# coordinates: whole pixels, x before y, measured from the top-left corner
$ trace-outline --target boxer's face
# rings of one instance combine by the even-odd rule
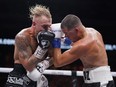
[[[35,33],[39,33],[41,31],[45,29],[50,30],[50,27],[52,23],[51,18],[47,18],[46,16],[43,16],[39,17],[35,17],[33,21],[34,21]]]
[[[66,38],[67,36],[72,42],[76,42],[78,39],[77,33],[78,33],[77,29],[75,29],[75,28],[70,30],[66,28],[61,30],[64,32]]]

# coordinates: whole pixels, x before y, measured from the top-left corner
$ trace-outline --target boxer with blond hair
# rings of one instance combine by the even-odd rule
[[[15,37],[15,41],[14,56],[14,70],[9,73],[8,78],[6,82],[6,87],[48,87],[48,81],[46,77],[42,74],[45,69],[49,67],[52,63],[51,64],[52,59],[47,57],[50,57],[49,50],[51,47],[50,45],[53,38],[54,38],[54,34],[51,32],[50,31],[50,27],[52,23],[52,17],[50,12],[48,8],[42,5],[36,5],[30,8],[30,16],[32,20],[32,24],[30,27],[22,29]]]

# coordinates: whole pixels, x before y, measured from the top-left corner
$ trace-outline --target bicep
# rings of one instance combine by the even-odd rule
[[[29,59],[29,58],[32,54],[31,49],[28,43],[28,41],[29,40],[25,39],[25,37],[16,37],[15,40],[15,44],[17,48],[19,60],[23,61]]]
[[[71,63],[77,60],[78,59],[80,58],[77,56],[78,55],[72,52],[71,51],[73,50],[69,50],[65,51],[62,55],[62,59],[61,59],[64,64],[66,65]]]
[[[83,46],[77,46],[76,48],[76,46],[68,50],[63,53],[61,59],[62,57],[61,61],[62,59],[62,64],[65,64],[66,65],[71,63],[79,59],[83,56],[84,52],[83,48],[85,47]]]
[[[69,64],[75,61],[76,59],[77,61],[77,55],[74,54],[76,53],[72,52],[74,50],[70,50],[72,49],[66,51],[62,53],[61,54],[60,49],[55,49],[56,52],[54,54],[54,63],[55,67],[61,67]]]

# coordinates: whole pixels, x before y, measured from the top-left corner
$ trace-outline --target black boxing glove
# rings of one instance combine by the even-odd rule
[[[45,54],[47,53],[48,49],[48,48],[50,45],[55,36],[55,34],[49,31],[45,30],[44,30],[40,32],[39,32],[37,36],[37,40],[39,44],[34,53],[34,56],[39,59],[42,59]]]
[[[39,32],[37,36],[37,40],[39,44],[39,46],[43,49],[45,49],[49,47],[52,42],[53,38],[54,40],[55,34],[49,31],[45,30],[41,31],[40,34]]]

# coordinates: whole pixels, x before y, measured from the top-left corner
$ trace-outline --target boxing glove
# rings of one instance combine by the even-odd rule
[[[33,81],[37,81],[37,86],[35,87],[48,87],[48,81],[46,77],[35,68],[31,71],[32,72],[27,71],[27,77],[25,79],[29,81],[31,79]],[[26,84],[30,84],[28,83],[30,82],[26,83]],[[27,87],[26,85],[25,87]],[[29,78],[29,79],[28,80],[28,78]],[[26,80],[26,82],[27,82],[27,81]]]
[[[41,73],[35,68],[30,72],[31,71],[27,71],[27,75],[32,81],[36,81],[41,77],[42,73]]]
[[[71,45],[72,41],[67,37],[64,39],[64,44],[67,46]]]
[[[61,37],[63,37],[63,33],[60,27],[60,23],[55,23],[57,24],[52,24],[51,27],[52,32],[55,34],[55,37],[53,41],[52,42],[52,46],[55,48],[60,48],[61,46]]]
[[[50,63],[51,59],[52,58],[48,57],[46,59],[39,63],[38,63],[36,67],[39,72],[43,73],[45,69],[48,69],[46,68],[50,67],[51,63],[50,65],[51,61]]]
[[[50,45],[55,36],[55,34],[49,31],[45,30],[41,31],[39,34],[38,32],[37,39],[38,42],[40,47],[44,49],[48,48]]]
[[[48,50],[49,47],[52,42],[53,38],[54,40],[55,34],[49,31],[45,30],[42,30],[44,31],[39,32],[37,36],[37,40],[39,45],[38,46],[35,52],[34,51],[34,56],[38,58],[38,59],[42,59],[44,55],[45,55]]]

